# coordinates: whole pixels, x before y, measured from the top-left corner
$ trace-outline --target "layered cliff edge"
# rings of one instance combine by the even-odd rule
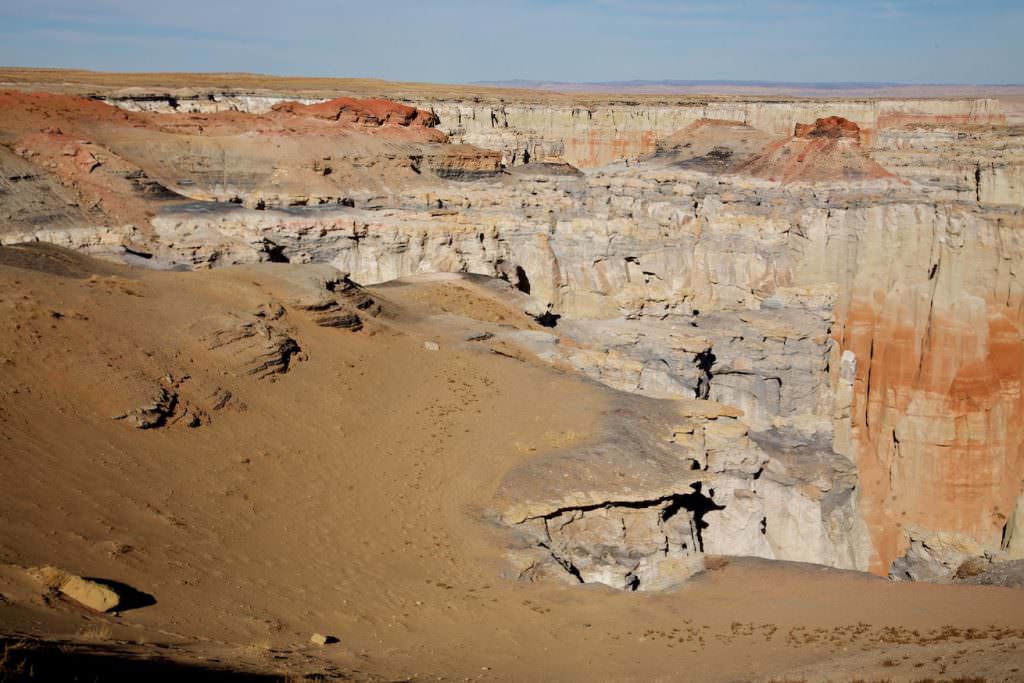
[[[103,93],[121,112],[94,101],[80,117],[85,130],[26,126],[4,154],[12,154],[9,183],[36,183],[51,203],[25,207],[4,242],[39,239],[155,263],[191,268],[254,261],[327,262],[366,284],[424,272],[468,270],[515,282],[567,331],[550,344],[537,335],[508,342],[633,393],[716,400],[743,408],[750,452],[812,453],[835,465],[817,491],[792,500],[745,496],[758,469],[738,464],[740,483],[718,488],[719,519],[757,532],[766,506],[791,511],[810,501],[788,532],[720,546],[721,552],[813,561],[886,573],[896,559],[937,533],[951,533],[950,556],[935,560],[952,574],[965,558],[1016,551],[1012,533],[1024,469],[1022,422],[1021,148],[994,101],[693,101],[671,104],[502,104],[411,98],[396,120],[436,124],[385,141],[364,134],[368,116],[349,113],[345,134],[314,132],[338,123],[346,109],[313,102],[281,106],[284,96],[199,92],[190,96]],[[722,173],[643,159],[664,140],[703,120],[730,121],[778,141],[757,160]],[[858,129],[857,144],[797,126],[838,115]],[[274,119],[307,111],[318,146],[311,156],[306,138],[288,133]],[[787,172],[805,152],[794,144],[825,152],[825,173]],[[811,555],[793,543],[809,526],[823,545]],[[837,523],[833,490],[858,492]],[[847,476],[843,459],[857,466],[857,483],[835,486]],[[551,165],[568,162],[586,173],[551,174]],[[239,134],[255,122],[265,130],[262,141]],[[618,353],[593,354],[613,341]],[[564,353],[570,340],[580,352]]]

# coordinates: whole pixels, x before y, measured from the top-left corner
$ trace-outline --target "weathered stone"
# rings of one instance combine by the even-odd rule
[[[1024,560],[1024,493],[1018,499],[1004,527],[1002,543],[1002,548],[1009,560]]]
[[[319,633],[313,633],[310,638],[310,642],[316,645],[323,646],[333,643],[338,642],[335,637]]]
[[[323,271],[330,263],[365,285],[429,273],[476,273],[506,280],[517,291],[519,309],[556,326],[545,329],[494,329],[485,348],[521,360],[538,359],[629,392],[710,405],[704,414],[629,417],[651,429],[649,437],[613,418],[588,452],[553,453],[507,478],[510,492],[534,485],[529,496],[508,499],[502,517],[512,525],[565,510],[619,503],[652,506],[701,483],[715,507],[707,511],[708,543],[724,550],[885,571],[907,549],[921,576],[947,572],[956,557],[904,538],[907,527],[941,530],[982,548],[1016,554],[1020,523],[1014,510],[1024,472],[1024,365],[1021,361],[1024,141],[991,100],[723,101],[660,105],[421,101],[414,108],[340,102],[271,108],[273,97],[190,98],[184,107],[202,111],[259,109],[262,127],[387,132],[390,142],[325,135],[313,159],[301,134],[277,136],[272,157],[263,142],[240,140],[229,155],[184,120],[181,135],[147,128],[146,118],[122,111],[103,125],[121,128],[117,155],[98,142],[80,142],[36,121],[0,160],[45,199],[25,209],[5,198],[15,219],[0,241],[42,240],[115,255],[146,254],[154,263],[199,267],[286,260],[285,273],[304,263],[321,281],[284,306],[304,310],[321,324],[355,330],[380,313],[378,301],[345,277]],[[215,321],[199,335],[241,355],[245,367],[275,377],[298,355],[298,343],[269,304],[262,314]],[[154,190],[143,167],[190,182],[177,189],[205,207],[142,202],[128,175]],[[210,116],[202,124],[226,132],[244,118]],[[122,99],[125,109],[159,109],[170,102]],[[455,145],[435,144],[431,109]],[[537,162],[577,165],[582,172],[539,172]],[[97,204],[98,189],[114,188],[123,201]],[[562,475],[581,476],[579,487],[568,491]],[[499,174],[500,162],[526,168]],[[7,106],[26,105],[12,94]]]
[[[946,532],[931,533],[923,530],[907,529],[908,549],[904,555],[896,559],[892,564],[889,575],[894,580],[935,581],[946,581],[951,579],[965,562],[984,555],[984,548],[965,535]]]
[[[139,429],[150,429],[163,426],[174,413],[178,404],[178,394],[164,386],[159,386],[155,391],[150,401],[143,405],[113,417],[116,420],[125,420],[133,426]]]
[[[46,566],[31,571],[41,583],[49,589],[56,590],[68,598],[91,610],[99,612],[108,612],[117,608],[121,603],[121,598],[115,590],[108,585],[72,574],[54,567]]]

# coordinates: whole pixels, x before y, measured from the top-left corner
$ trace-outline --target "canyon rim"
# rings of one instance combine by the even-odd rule
[[[629,93],[214,74],[133,74],[0,68],[0,622],[0,679],[63,680],[85,672],[106,681],[201,676],[214,680],[894,680],[1024,681],[1024,96],[1005,88],[848,95]]]

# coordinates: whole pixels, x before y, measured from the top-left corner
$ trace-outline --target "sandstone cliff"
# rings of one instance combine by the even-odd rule
[[[432,109],[440,119],[439,127],[454,139],[502,151],[508,164],[522,163],[531,159],[560,158],[580,167],[598,167],[612,162],[642,157],[654,152],[658,140],[683,129],[701,119],[717,119],[738,122],[776,136],[791,135],[796,124],[830,116],[842,116],[866,130],[875,131],[910,123],[981,124],[1005,122],[997,101],[991,100],[800,101],[697,101],[685,104],[643,105],[620,101],[589,107],[536,104],[483,104],[411,100],[418,106]]]
[[[722,435],[703,426],[680,431],[705,488],[717,491],[702,542],[716,552],[802,560],[883,572],[925,532],[941,532],[983,552],[998,553],[1024,481],[1022,323],[1022,155],[1014,133],[989,101],[721,102],[660,108],[614,103],[592,109],[520,104],[496,108],[469,102],[418,102],[455,143],[442,145],[439,138],[381,140],[351,129],[331,138],[320,134],[346,109],[328,105],[328,122],[312,116],[320,156],[310,157],[304,138],[274,131],[272,151],[237,134],[246,117],[236,113],[206,120],[169,115],[121,113],[126,126],[106,109],[91,115],[107,124],[75,131],[97,141],[92,157],[118,173],[164,179],[180,196],[159,202],[123,188],[96,205],[86,222],[21,219],[0,236],[5,242],[38,239],[168,266],[197,268],[260,261],[333,264],[362,284],[431,272],[474,272],[506,280],[531,297],[538,320],[555,325],[555,333],[513,334],[504,340],[546,362],[573,369],[621,390],[653,396],[717,401],[743,410]],[[533,520],[566,514],[601,538],[594,504],[647,501],[649,515],[635,521],[640,537],[682,544],[685,530],[656,527],[657,516],[698,479],[679,479],[665,489],[537,509]],[[32,123],[17,132],[23,161],[44,164],[32,173],[86,197],[89,183],[104,171],[76,149],[66,157],[47,156]],[[535,529],[558,563],[577,552],[579,538],[557,538]],[[636,566],[620,563],[592,571],[622,586],[637,580]],[[130,197],[143,215],[108,212],[116,197]],[[632,160],[578,173],[537,160],[593,166],[620,159]],[[732,121],[706,140],[697,119]],[[662,139],[661,156],[638,162],[636,157],[655,152]],[[654,568],[640,581],[659,585]],[[745,163],[717,164],[734,153]],[[680,554],[682,570],[697,566]],[[288,105],[277,116],[305,110]]]

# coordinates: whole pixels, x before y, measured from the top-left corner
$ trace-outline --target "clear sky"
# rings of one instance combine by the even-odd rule
[[[440,82],[519,79],[565,81],[658,80],[763,80],[801,82],[1024,83],[1024,0],[783,0],[779,1],[701,0],[675,2],[645,0],[205,0],[0,0],[0,65],[65,67],[126,71],[244,71],[286,75],[347,76]]]

